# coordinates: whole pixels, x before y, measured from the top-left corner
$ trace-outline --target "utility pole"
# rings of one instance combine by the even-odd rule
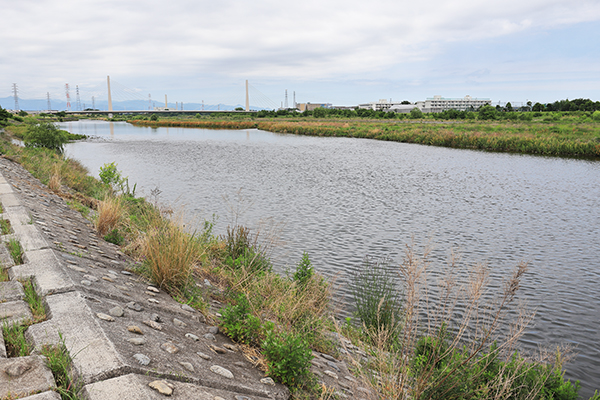
[[[288,92],[286,88],[285,91],[285,104],[284,102],[285,109],[288,109]]]
[[[18,91],[17,84],[15,83],[13,83],[13,91],[15,107],[15,111],[20,111],[18,99]]]
[[[248,80],[246,80],[246,90],[245,107],[245,111],[248,112],[249,110],[249,91]]]
[[[69,90],[69,85],[67,82],[65,85],[66,97],[67,103],[66,105],[67,111],[71,111],[70,95]]]
[[[51,109],[51,105],[50,94],[51,93],[47,92],[47,109],[50,113]]]
[[[92,96],[92,109],[96,110],[95,109],[95,98],[96,97]]]
[[[76,103],[77,111],[81,111],[83,109],[81,108],[80,95],[78,85],[76,85]]]
[[[111,77],[107,76],[107,80],[108,96],[108,111],[113,111],[112,99],[111,95],[110,78]]]

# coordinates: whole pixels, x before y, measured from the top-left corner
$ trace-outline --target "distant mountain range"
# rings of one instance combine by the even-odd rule
[[[240,104],[235,105],[219,104],[213,105],[197,103],[168,103],[169,108],[188,110],[233,110],[238,107],[245,107]],[[149,102],[142,100],[133,100],[129,101],[113,101],[113,111],[124,111],[131,110],[140,111],[149,109]],[[20,110],[29,111],[44,111],[48,110],[48,102],[44,99],[18,99]],[[86,103],[81,103],[81,110],[89,108],[94,108],[100,110],[108,110],[108,101],[96,101],[94,105]],[[14,97],[5,97],[0,99],[0,106],[5,109],[11,110],[15,108]],[[67,110],[67,105],[65,101],[51,99],[51,109],[57,111],[63,111]],[[71,111],[78,111],[76,102],[71,102]],[[157,102],[153,102],[152,107],[164,107],[164,103]],[[254,109],[262,110],[263,108],[250,107]]]

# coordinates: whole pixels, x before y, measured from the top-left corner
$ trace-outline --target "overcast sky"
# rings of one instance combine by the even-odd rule
[[[65,83],[70,83],[72,104],[77,84],[83,103],[107,98],[106,77],[110,75],[113,86],[113,100],[149,99],[162,103],[167,94],[170,102],[244,103],[244,83],[247,78],[251,86],[251,103],[258,106],[281,105],[287,88],[290,106],[295,94],[297,102],[325,102],[337,105],[350,105],[382,99],[418,101],[433,96],[490,98],[494,102],[549,102],[566,98],[589,98],[600,101],[600,0],[501,0],[410,1],[302,0],[297,1],[113,0],[2,0],[0,18],[0,98],[13,95],[13,83],[17,84],[21,99],[45,99],[48,91],[52,99],[65,100]]]

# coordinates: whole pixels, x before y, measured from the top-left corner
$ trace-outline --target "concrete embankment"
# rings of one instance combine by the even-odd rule
[[[0,244],[0,267],[8,270],[9,282],[0,282],[0,319],[3,324],[19,324],[32,318],[20,281],[31,279],[46,307],[47,320],[28,326],[26,338],[34,350],[31,356],[8,358],[4,342],[0,335],[0,398],[59,399],[52,374],[39,354],[43,346],[64,344],[71,355],[75,378],[84,386],[80,397],[94,400],[115,399],[145,399],[170,397],[176,399],[236,400],[287,399],[290,393],[286,387],[276,384],[254,365],[256,360],[227,338],[198,311],[179,303],[144,278],[133,273],[134,262],[113,245],[100,238],[89,221],[68,206],[65,202],[16,163],[0,157],[0,200],[3,211],[2,218],[10,222],[12,233],[2,236],[2,244],[13,238],[19,240],[24,250],[24,264],[14,265],[5,245]],[[358,389],[344,362],[315,352],[312,369],[326,386],[331,387],[343,397],[353,397]],[[210,310],[215,314],[222,306],[213,300]]]

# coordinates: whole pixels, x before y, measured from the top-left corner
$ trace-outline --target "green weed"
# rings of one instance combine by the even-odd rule
[[[16,265],[19,265],[24,263],[23,257],[24,253],[22,247],[20,243],[17,239],[11,238],[6,244],[6,245],[13,260]]]
[[[31,351],[31,347],[25,337],[25,332],[29,326],[28,324],[22,325],[4,323],[2,328],[2,332],[5,343],[7,355],[9,357],[22,357],[30,355]]]
[[[6,220],[7,219],[0,218],[0,231],[2,235],[6,235],[11,233],[11,230],[10,221]]]
[[[34,283],[30,280],[23,280],[19,282],[21,282],[24,290],[25,296],[24,300],[29,304],[33,317],[33,322],[36,323],[46,320],[47,316],[45,306],[42,298],[38,294],[35,287]]]

